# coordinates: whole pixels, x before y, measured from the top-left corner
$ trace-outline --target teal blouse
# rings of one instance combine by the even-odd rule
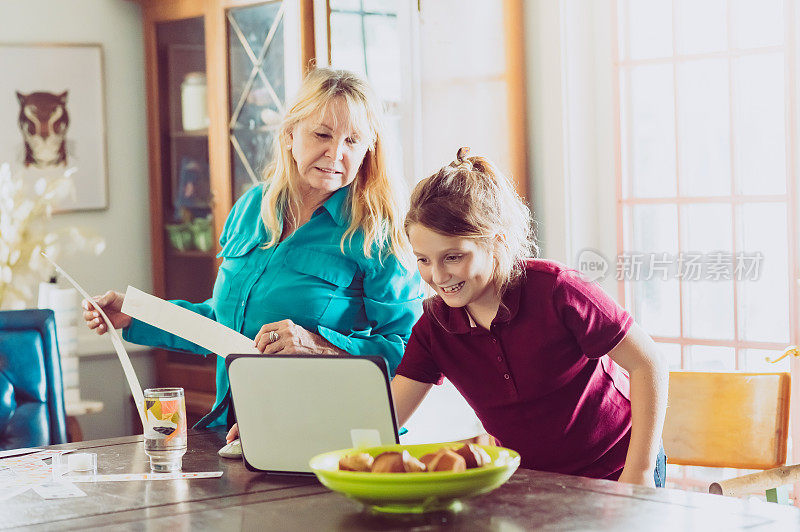
[[[237,201],[227,219],[220,240],[222,262],[219,269],[211,298],[198,304],[178,300],[173,303],[213,319],[253,339],[265,323],[288,319],[310,331],[318,334],[334,345],[353,355],[378,355],[384,357],[392,375],[400,361],[412,327],[421,314],[422,292],[419,276],[414,268],[410,273],[392,255],[385,255],[381,264],[375,251],[369,259],[363,254],[363,235],[357,231],[351,243],[345,242],[345,254],[340,249],[341,238],[349,225],[346,199],[350,187],[338,190],[313,214],[310,220],[277,245],[264,250],[269,235],[261,219],[260,208],[264,184],[252,188]],[[123,338],[134,343],[206,355],[211,353],[198,345],[134,319],[130,326],[124,329]],[[218,357],[216,363],[216,407],[228,392],[229,384],[223,357]],[[224,411],[210,425],[225,424],[228,412]]]

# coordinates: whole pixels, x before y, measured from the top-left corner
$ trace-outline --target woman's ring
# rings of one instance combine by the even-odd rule
[[[270,343],[272,343],[276,341],[280,338],[278,333],[275,331],[271,331],[269,335],[269,339]]]

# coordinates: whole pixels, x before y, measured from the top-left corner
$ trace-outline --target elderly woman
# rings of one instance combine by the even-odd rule
[[[235,204],[226,221],[220,240],[222,261],[211,298],[203,303],[173,302],[219,322],[253,339],[263,354],[383,355],[392,374],[399,363],[412,326],[421,313],[422,292],[419,278],[407,259],[411,252],[402,225],[400,205],[388,175],[377,100],[364,80],[350,72],[322,68],[312,71],[303,82],[295,102],[288,109],[276,140],[275,161],[265,173],[265,182],[244,194]],[[112,291],[95,298],[125,339],[135,343],[203,354],[210,354],[196,345],[120,313],[125,295]],[[198,425],[203,426],[232,425],[228,416],[229,386],[224,360],[217,358],[215,407]],[[84,302],[84,317],[88,327],[103,335],[106,328],[97,312]]]

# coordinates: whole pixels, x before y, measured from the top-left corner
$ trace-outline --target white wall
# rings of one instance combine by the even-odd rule
[[[141,11],[137,3],[126,0],[1,0],[0,5],[0,43],[100,43],[103,47],[109,204],[106,210],[55,215],[52,224],[87,227],[106,239],[106,250],[99,256],[72,255],[60,260],[61,265],[92,294],[111,289],[123,290],[130,284],[147,291],[152,291],[150,264],[150,239],[144,72],[144,54]],[[79,417],[85,438],[97,438],[131,434],[132,414],[127,386],[108,337],[99,338],[88,334],[81,339],[82,351],[94,354],[80,359],[81,396],[85,399],[102,400],[105,404],[105,412]],[[145,387],[153,383],[152,361],[145,351],[131,354],[141,384]],[[14,75],[4,71],[4,76]]]
[[[617,296],[614,270],[617,240],[614,129],[614,107],[611,0],[530,0],[525,2],[525,19],[530,175],[534,216],[537,221],[543,257],[560,261],[575,267],[577,254],[586,247],[595,250],[608,259],[611,270],[602,285],[611,296]]]
[[[138,3],[125,0],[3,0],[0,4],[0,43],[102,43],[105,75],[109,205],[107,210],[59,214],[54,217],[54,223],[90,228],[106,239],[107,249],[98,257],[75,256],[62,258],[62,266],[92,294],[112,288],[124,289],[129,283],[149,292],[152,287],[150,267],[149,215],[144,74],[144,59],[141,12]],[[4,71],[3,76],[14,75]]]
[[[524,3],[525,33],[526,86],[528,110],[530,194],[531,205],[538,225],[538,236],[541,249],[541,256],[566,262],[570,245],[567,241],[567,223],[568,217],[565,184],[563,124],[562,77],[560,10],[558,0],[533,0]]]

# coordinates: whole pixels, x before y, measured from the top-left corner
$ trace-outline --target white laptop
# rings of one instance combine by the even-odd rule
[[[239,427],[243,458],[249,470],[279,473],[312,473],[308,463],[311,457],[324,452],[357,446],[394,444],[399,442],[385,359],[380,357],[364,356],[345,357],[300,355],[229,355],[226,359],[234,409]]]

